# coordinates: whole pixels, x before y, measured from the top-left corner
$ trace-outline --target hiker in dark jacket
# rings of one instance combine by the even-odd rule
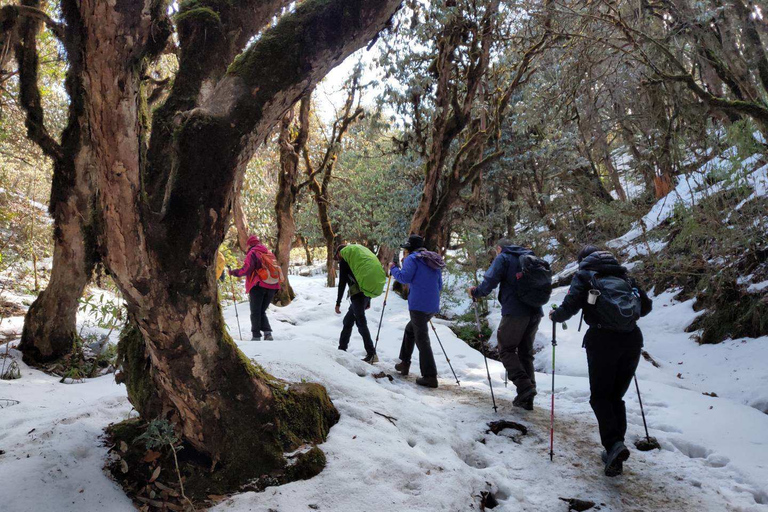
[[[409,285],[408,305],[409,305],[410,320],[405,329],[400,355],[401,362],[395,365],[395,369],[403,375],[408,375],[414,346],[418,347],[421,377],[416,380],[417,385],[434,388],[438,387],[436,363],[431,347],[428,328],[429,321],[440,310],[440,294],[443,286],[442,273],[445,264],[439,254],[424,249],[424,239],[418,235],[411,235],[406,243],[400,246],[404,249],[405,258],[402,263],[402,268],[398,268],[394,263],[390,264],[390,274],[398,282]]]
[[[637,369],[643,344],[643,337],[640,329],[630,317],[627,333],[605,328],[602,324],[595,305],[588,304],[589,290],[596,287],[596,277],[613,276],[626,280],[640,301],[640,316],[646,316],[652,310],[652,301],[610,252],[600,250],[593,246],[587,246],[578,254],[579,269],[573,278],[568,293],[560,307],[550,313],[550,318],[555,322],[564,322],[582,310],[585,321],[589,326],[583,341],[587,354],[591,395],[590,402],[598,422],[601,442],[605,449],[602,455],[607,476],[617,476],[623,472],[623,463],[629,456],[629,451],[624,443],[627,425],[625,404],[623,398]]]
[[[339,278],[337,299],[335,309],[336,314],[341,314],[341,305],[345,290],[349,286],[350,307],[343,320],[343,327],[340,337],[338,349],[346,352],[351,336],[352,328],[356,323],[358,331],[363,339],[366,356],[363,361],[373,364],[379,362],[368,326],[365,311],[370,308],[371,299],[361,291],[350,265],[344,259],[340,252],[347,245],[343,244],[336,248],[334,257],[339,263]]]
[[[229,275],[236,277],[246,277],[245,289],[249,297],[252,341],[260,341],[263,332],[265,340],[273,340],[272,330],[266,312],[281,284],[271,284],[263,282],[257,272],[262,266],[262,257],[268,254],[274,257],[267,247],[263,245],[257,236],[249,236],[247,243],[249,248],[242,268],[235,270],[229,269]]]
[[[543,313],[542,309],[525,304],[518,298],[517,289],[518,274],[521,270],[519,258],[524,255],[534,255],[533,251],[513,244],[510,240],[502,239],[496,243],[497,256],[486,273],[483,281],[479,286],[470,288],[469,293],[473,300],[489,295],[499,285],[498,299],[502,307],[502,317],[497,334],[500,359],[508,373],[508,377],[515,385],[518,393],[512,404],[530,411],[533,409],[534,398],[537,393],[535,380],[533,344]]]

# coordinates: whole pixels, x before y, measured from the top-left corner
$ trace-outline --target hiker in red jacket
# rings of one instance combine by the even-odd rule
[[[283,280],[282,272],[273,253],[265,246],[261,242],[257,236],[251,235],[247,241],[249,248],[244,261],[243,267],[237,270],[229,270],[229,275],[237,277],[246,277],[245,289],[249,297],[252,335],[252,341],[261,341],[263,332],[265,340],[273,340],[272,331],[266,312],[269,305],[272,301]]]

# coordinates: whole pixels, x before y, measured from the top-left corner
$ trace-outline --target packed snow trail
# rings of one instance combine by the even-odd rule
[[[490,490],[495,493],[501,511],[566,511],[568,506],[557,498],[578,498],[604,504],[601,510],[768,511],[768,416],[753,408],[726,399],[703,396],[700,391],[670,385],[669,372],[643,361],[638,373],[652,435],[660,439],[664,450],[644,454],[633,449],[622,478],[603,477],[596,423],[588,403],[586,363],[575,321],[569,322],[569,331],[558,330],[555,461],[549,462],[549,375],[537,374],[540,390],[534,412],[512,408],[513,388],[504,389],[502,364],[489,360],[499,411],[494,415],[482,356],[455,337],[442,320],[434,323],[461,382],[459,388],[432,333],[433,349],[441,378],[439,390],[416,387],[417,352],[410,377],[399,377],[393,369],[408,316],[406,302],[390,294],[379,344],[380,363],[372,366],[359,360],[364,356],[360,335],[354,332],[348,353],[336,350],[342,317],[334,314],[335,290],[324,287],[325,277],[291,278],[298,297],[290,307],[269,309],[275,342],[238,341],[243,351],[279,378],[324,383],[342,417],[322,446],[329,460],[326,469],[316,478],[229,498],[214,508],[218,511],[302,511],[479,511],[479,493]],[[101,470],[107,452],[98,439],[106,424],[124,419],[131,412],[123,389],[109,376],[70,386],[58,384],[54,378],[24,367],[21,381],[0,381],[0,397],[19,399],[22,403],[0,411],[0,469],[0,509],[6,511],[67,510],[133,510],[122,491]],[[649,348],[670,324],[664,317],[668,308],[659,308],[642,323]],[[550,368],[551,323],[544,321],[537,340],[537,370]],[[642,423],[633,390],[627,396],[630,426],[628,444],[642,435]],[[498,435],[487,432],[490,420],[513,420],[529,428],[527,436],[509,428]],[[375,329],[384,299],[378,298],[368,312],[369,326]],[[225,310],[231,332],[237,337],[234,309]],[[565,290],[559,290],[552,301],[560,301]],[[373,377],[382,371],[395,379]],[[376,412],[396,419],[394,424]]]

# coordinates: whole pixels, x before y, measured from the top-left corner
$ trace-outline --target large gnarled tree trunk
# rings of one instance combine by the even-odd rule
[[[68,23],[81,24],[84,97],[89,143],[97,157],[93,172],[97,194],[98,236],[105,266],[118,284],[144,343],[149,365],[147,377],[167,416],[176,423],[185,440],[200,453],[207,455],[224,471],[242,481],[284,465],[283,451],[304,442],[320,442],[338,416],[322,387],[309,384],[287,387],[247,361],[227,334],[217,296],[213,259],[229,224],[238,173],[281,116],[342,59],[374,37],[398,7],[400,0],[308,0],[266,32],[226,70],[210,91],[202,87],[211,77],[201,77],[193,59],[222,58],[206,52],[219,49],[218,38],[229,34],[227,22],[242,23],[236,9],[267,2],[238,1],[217,3],[218,17],[183,7],[177,19],[182,51],[180,70],[168,101],[174,101],[175,114],[166,109],[156,113],[148,153],[143,146],[148,131],[142,117],[142,66],[163,48],[158,43],[158,29],[167,23],[162,3],[148,2],[148,8],[98,0],[68,0],[65,15]],[[269,16],[245,28],[252,34],[268,22]]]

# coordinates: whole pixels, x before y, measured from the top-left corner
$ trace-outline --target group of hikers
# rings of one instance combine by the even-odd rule
[[[652,301],[612,253],[588,244],[578,255],[578,270],[573,277],[567,294],[561,305],[552,307],[548,318],[554,323],[563,323],[581,311],[588,328],[583,341],[589,369],[590,403],[596,417],[603,451],[604,473],[608,476],[619,476],[630,453],[624,442],[627,429],[626,409],[623,399],[635,374],[641,356],[643,337],[636,320],[652,311]],[[334,311],[340,315],[344,292],[348,290],[349,308],[343,319],[338,349],[346,352],[355,324],[363,340],[366,355],[363,361],[373,364],[379,361],[366,317],[372,299],[382,293],[387,277],[408,286],[408,305],[410,320],[405,327],[396,371],[405,376],[409,375],[414,348],[418,348],[420,376],[415,383],[428,388],[438,388],[438,375],[428,330],[431,319],[439,312],[445,262],[439,254],[426,249],[423,237],[411,234],[401,248],[404,254],[401,266],[393,262],[384,269],[374,254],[363,245],[343,244],[336,248],[334,258],[339,264],[338,293]],[[534,367],[534,341],[551,293],[551,274],[548,263],[536,257],[532,250],[514,244],[511,240],[501,239],[495,244],[496,257],[479,285],[466,290],[474,302],[490,294],[497,288],[502,317],[497,332],[499,357],[517,392],[512,404],[525,410],[533,410],[537,391]],[[246,290],[250,298],[253,340],[272,339],[272,332],[265,312],[283,277],[274,275],[275,256],[253,235],[243,268],[229,271],[231,276],[246,277]]]

